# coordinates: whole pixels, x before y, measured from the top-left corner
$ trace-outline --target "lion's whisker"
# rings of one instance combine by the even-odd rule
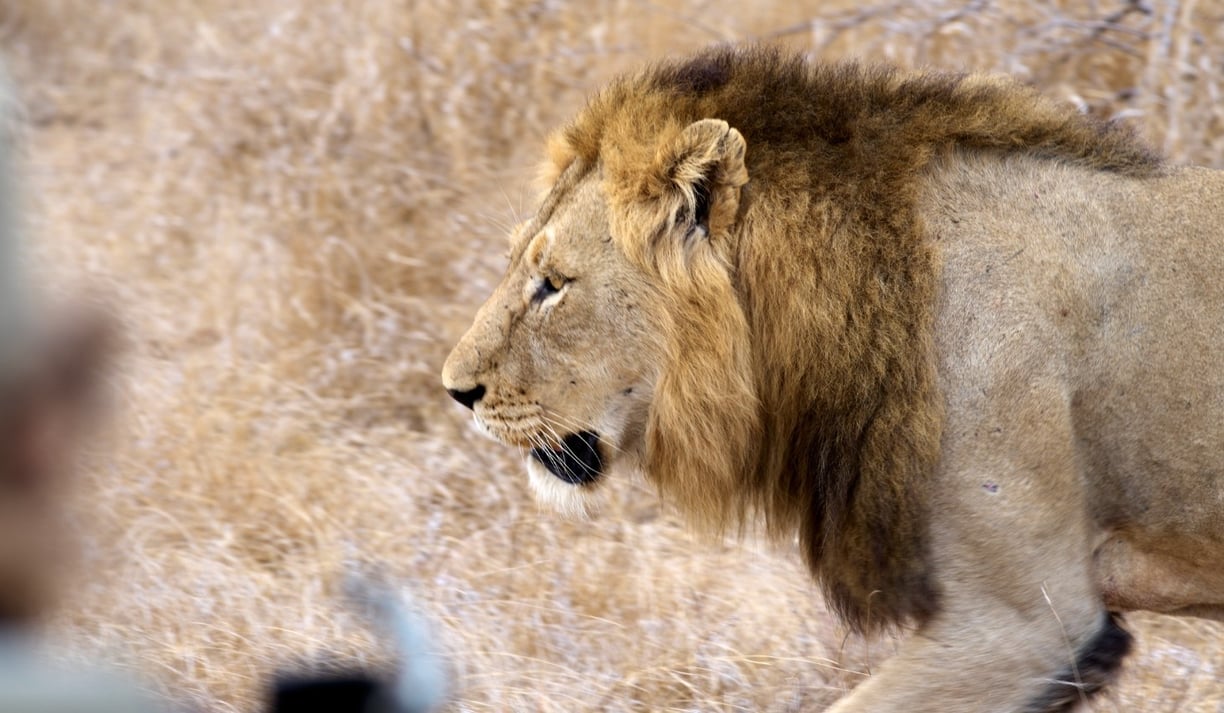
[[[573,418],[565,418],[558,415],[542,415],[541,417],[544,421],[560,428],[574,432],[589,431],[598,432],[598,429],[593,424],[585,423]],[[605,444],[610,450],[617,454],[623,454],[624,450],[620,448],[609,440],[601,438],[601,442]]]

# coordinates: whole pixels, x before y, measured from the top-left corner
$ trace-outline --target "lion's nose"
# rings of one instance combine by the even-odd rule
[[[449,389],[448,387],[447,391],[454,399],[467,408],[472,409],[477,401],[479,401],[485,394],[487,389],[482,385],[478,385],[474,388],[469,390]]]

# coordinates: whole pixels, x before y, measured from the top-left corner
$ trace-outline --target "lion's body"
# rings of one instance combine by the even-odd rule
[[[1078,645],[1092,637],[1102,604],[1114,612],[1141,609],[1224,616],[1224,333],[1219,329],[1224,311],[1224,239],[1224,174],[1200,169],[1171,169],[1161,176],[1133,178],[1033,158],[957,155],[935,167],[925,184],[921,213],[942,267],[934,334],[946,419],[932,502],[932,553],[942,592],[942,613],[926,626],[933,636],[960,641],[956,664],[972,672],[992,695],[990,710],[1017,710],[1032,697],[1032,678],[1068,663],[1067,647],[1053,645],[1062,635]],[[876,687],[863,689],[854,706],[888,711],[905,693]],[[914,687],[940,680],[919,660],[896,662]],[[953,701],[966,679],[945,677],[952,689],[935,695]],[[999,641],[987,641],[982,630],[1009,632]],[[1046,661],[1032,661],[1033,651],[1043,651]]]
[[[1224,344],[1224,173],[1194,168],[1172,169],[1160,177],[1135,179],[1023,159],[978,161],[963,158],[933,181],[925,219],[943,264],[936,332],[943,393],[949,408],[943,448],[944,469],[967,470],[957,462],[959,452],[979,470],[1024,472],[1042,451],[1068,448],[1070,482],[1054,483],[1060,498],[1075,499],[1077,511],[1086,511],[1100,588],[1112,608],[1171,612],[1186,606],[1217,607],[1216,616],[1224,613]],[[1043,401],[1040,420],[1026,425],[1017,399]],[[1039,447],[1043,433],[1066,442]],[[1032,519],[1033,507],[1016,514]],[[1019,464],[998,459],[1019,456]]]
[[[1061,679],[1096,691],[1124,655],[1128,638],[1104,612],[1139,608],[1218,615],[1224,610],[1224,286],[1224,173],[1167,167],[1122,129],[1096,124],[1019,86],[991,78],[905,75],[850,66],[816,67],[769,52],[717,51],[651,70],[609,86],[552,144],[555,184],[539,215],[515,236],[510,273],[447,363],[446,383],[502,439],[540,446],[532,480],[554,500],[586,499],[608,460],[640,465],[662,494],[699,524],[720,530],[760,517],[775,536],[799,535],[810,567],[848,623],[863,630],[912,620],[922,628],[883,669],[836,710],[1062,710],[1083,695]],[[562,426],[580,434],[529,435]],[[594,455],[570,456],[584,443]]]

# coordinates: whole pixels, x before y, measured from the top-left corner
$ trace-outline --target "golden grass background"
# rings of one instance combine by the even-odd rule
[[[397,583],[436,622],[436,642],[453,674],[454,711],[818,711],[886,657],[894,642],[849,639],[824,609],[793,555],[752,544],[695,542],[640,482],[619,484],[613,504],[593,523],[564,522],[538,510],[528,494],[520,455],[484,440],[437,384],[441,362],[504,267],[504,227],[533,206],[530,181],[545,133],[580,107],[586,94],[613,74],[649,59],[725,40],[779,41],[827,59],[854,56],[947,68],[1009,71],[1099,115],[1128,117],[1176,161],[1224,166],[1224,1],[765,1],[537,0],[7,0],[0,2],[0,46],[24,100],[27,194],[41,275],[54,290],[100,284],[120,310],[130,345],[115,376],[116,411],[108,441],[91,456],[77,509],[85,544],[80,576],[51,630],[68,657],[110,661],[147,677],[180,702],[209,711],[254,711],[266,675],[290,661],[329,653],[374,665],[387,654],[343,596],[347,573],[372,570]],[[1098,711],[1224,711],[1224,627],[1199,621],[1133,616],[1141,644],[1114,696],[1095,704]]]

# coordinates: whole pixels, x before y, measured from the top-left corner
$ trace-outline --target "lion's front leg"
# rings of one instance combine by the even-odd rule
[[[902,713],[1051,713],[1071,710],[1108,682],[1129,649],[1130,637],[1106,611],[1094,584],[1086,544],[1080,532],[1082,520],[1047,503],[1045,508],[1034,508],[1028,522],[1009,522],[1005,516],[980,529],[972,525],[983,521],[974,517],[951,517],[952,525],[937,526],[936,548],[943,556],[938,568],[943,594],[939,613],[901,644],[898,654],[884,663],[874,675],[831,709],[835,713],[897,712]]]
[[[1129,648],[1131,637],[1112,616],[1102,610],[1095,612],[1095,626],[1084,627],[1077,615],[1074,630],[1065,632],[1060,627],[1032,621],[1014,611],[997,610],[982,617],[983,612],[952,614],[914,634],[872,677],[831,708],[828,713],[857,713],[895,711],[902,713],[1051,713],[1072,710],[1109,682]]]
[[[935,482],[931,535],[933,568],[942,593],[938,613],[914,634],[876,674],[831,709],[835,712],[1043,713],[1070,710],[1106,683],[1128,650],[1130,638],[1107,613],[1095,581],[1091,549],[1096,531],[1087,514],[1085,488],[1077,464],[1069,400],[1057,379],[1031,381],[1026,389],[1004,389],[988,381],[985,388],[953,390],[942,465]],[[992,399],[978,398],[982,394],[1001,394]]]
[[[875,674],[830,710],[834,713],[897,711],[901,713],[1051,713],[1071,710],[1107,684],[1128,652],[1131,638],[1113,615],[1106,612],[1083,567],[1054,568],[1046,581],[1014,582],[1003,587],[1004,597],[994,590],[1001,573],[988,567],[977,572],[959,571],[959,581],[947,584],[943,608],[937,616],[903,642],[897,655],[885,662]]]

